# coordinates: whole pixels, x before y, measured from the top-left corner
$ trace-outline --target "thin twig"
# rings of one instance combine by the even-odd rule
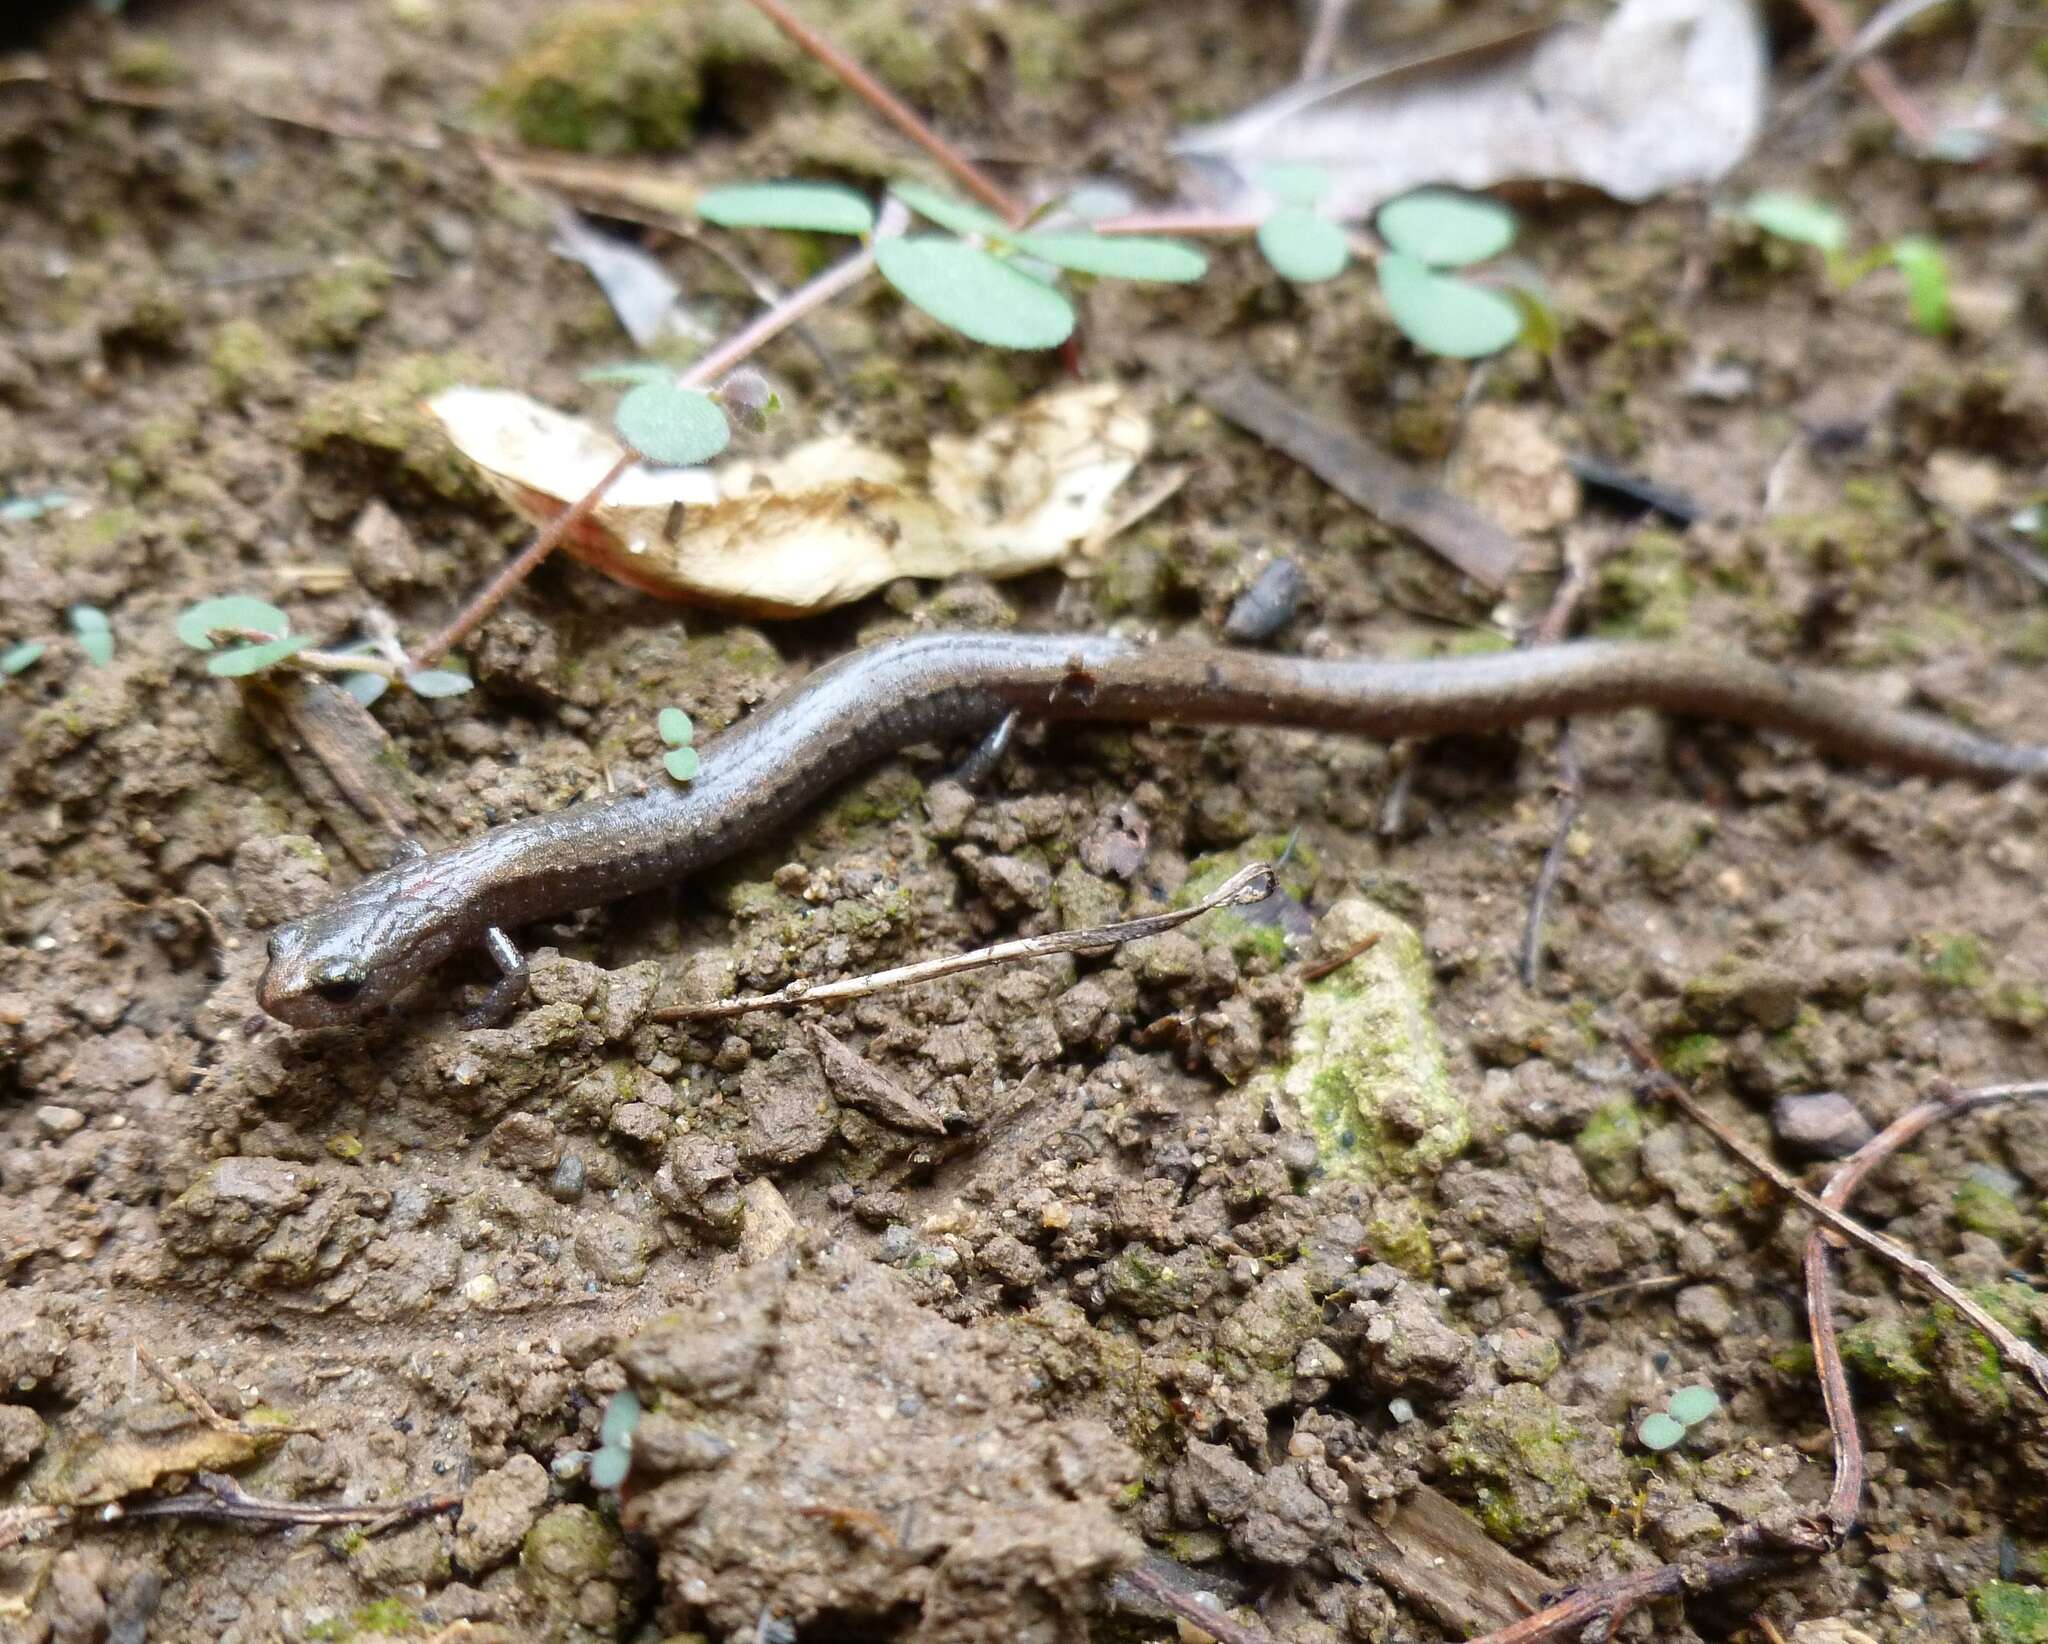
[[[1915,1283],[1939,1297],[1990,1338],[2006,1362],[2020,1367],[2048,1394],[2048,1356],[2035,1349],[1929,1263],[1895,1241],[1865,1226],[1815,1195],[1707,1113],[1688,1089],[1659,1065],[1643,1040],[1624,1028],[1615,1037],[1637,1063],[1650,1086],[1684,1112],[1753,1171],[1772,1183],[1834,1232],[1896,1266]]]
[[[651,1013],[650,1020],[668,1022],[714,1019],[785,1006],[840,1003],[897,987],[912,985],[993,964],[1110,947],[1162,934],[1214,909],[1258,902],[1272,894],[1276,884],[1273,867],[1261,861],[1241,869],[1200,902],[1185,909],[1102,926],[1007,941],[965,953],[893,968],[860,977],[822,983],[798,981],[772,993],[735,997],[704,1004],[667,1006]]]
[[[1192,1595],[1177,1589],[1149,1570],[1139,1567],[1121,1572],[1117,1579],[1222,1644],[1274,1644],[1273,1636],[1263,1631],[1247,1627],[1204,1605]]]
[[[362,1525],[380,1528],[412,1518],[428,1516],[461,1507],[464,1498],[459,1493],[415,1498],[395,1505],[330,1505],[265,1500],[247,1495],[232,1478],[219,1474],[199,1473],[200,1489],[178,1496],[111,1505],[93,1512],[93,1522],[108,1523],[159,1518],[194,1518],[203,1520],[322,1526]]]
[[[1875,57],[1865,57],[1856,64],[1854,72],[1867,94],[1891,119],[1912,146],[1925,149],[1933,137],[1933,124],[1885,63]],[[1802,6],[1831,47],[1838,53],[1853,49],[1856,41],[1856,25],[1836,0],[1800,0]]]
[[[1377,945],[1383,932],[1372,932],[1343,953],[1303,967],[1299,973],[1300,980],[1306,983],[1322,979],[1347,965],[1357,958]]]
[[[591,489],[540,528],[533,541],[469,600],[455,618],[414,653],[411,666],[427,668],[461,642],[499,606],[599,504],[608,490],[638,458],[629,448]],[[679,386],[700,387],[723,375],[816,309],[860,282],[874,269],[875,257],[870,245],[820,273],[678,375]]]
[[[1029,212],[856,61],[790,11],[780,0],[751,0],[756,9],[939,164],[967,190],[1014,225],[1023,223]]]
[[[138,1361],[164,1384],[174,1397],[194,1413],[213,1431],[240,1437],[264,1438],[291,1435],[320,1436],[322,1430],[311,1426],[275,1424],[252,1425],[224,1416],[184,1377],[159,1361],[145,1346],[138,1342],[132,1345]]]
[[[1663,1274],[1628,1280],[1567,1296],[1561,1299],[1558,1305],[1565,1308],[1574,1308],[1590,1306],[1623,1294],[1638,1293],[1680,1286],[1690,1282],[1683,1274]]]

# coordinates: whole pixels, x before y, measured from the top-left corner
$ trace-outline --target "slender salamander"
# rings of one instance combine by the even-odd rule
[[[304,1028],[354,1023],[382,1007],[448,955],[484,941],[493,928],[521,925],[666,884],[755,842],[854,771],[908,744],[985,730],[1013,710],[1035,718],[1293,726],[1391,738],[1502,729],[1541,719],[1642,707],[1795,734],[1844,759],[1918,773],[1997,780],[2048,773],[2048,745],[2004,744],[1934,716],[1877,705],[1822,679],[1733,654],[1597,641],[1424,662],[1308,659],[1077,635],[942,633],[881,642],[820,668],[769,708],[745,719],[707,744],[697,779],[516,821],[436,854],[397,862],[272,935],[260,1002],[277,1019]]]

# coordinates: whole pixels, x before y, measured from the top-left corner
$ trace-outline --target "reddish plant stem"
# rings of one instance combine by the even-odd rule
[[[532,542],[465,604],[454,619],[410,656],[408,670],[429,667],[466,638],[595,510],[608,490],[637,458],[627,449],[593,487],[540,528]],[[833,265],[770,308],[678,375],[683,387],[703,387],[723,375],[815,310],[863,280],[876,266],[871,245]]]
[[[963,187],[1013,225],[1021,224],[1029,214],[1018,201],[939,134],[857,62],[791,12],[780,0],[751,0],[754,7],[938,163]]]
[[[1853,71],[1867,94],[1889,116],[1909,143],[1920,150],[1928,147],[1934,134],[1932,122],[1886,64],[1873,56],[1858,62]],[[1799,0],[1819,32],[1838,53],[1852,48],[1856,37],[1856,25],[1836,0]]]

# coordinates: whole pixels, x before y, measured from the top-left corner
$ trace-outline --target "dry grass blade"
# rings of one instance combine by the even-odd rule
[[[773,993],[735,997],[700,1005],[674,1005],[652,1012],[650,1020],[669,1022],[719,1019],[761,1010],[799,1005],[836,1004],[994,964],[1107,948],[1166,933],[1209,911],[1260,902],[1273,893],[1276,883],[1274,868],[1260,861],[1243,868],[1201,901],[1185,909],[1102,926],[1013,940],[960,954],[828,983],[795,982]]]

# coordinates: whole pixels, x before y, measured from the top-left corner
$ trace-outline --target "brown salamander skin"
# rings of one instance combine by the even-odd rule
[[[491,927],[513,927],[659,886],[750,845],[853,772],[906,745],[982,731],[1012,709],[1034,718],[1296,726],[1387,738],[1496,730],[1548,718],[1642,707],[1794,734],[1841,758],[1908,772],[1996,781],[2048,772],[2048,746],[2003,744],[1936,717],[1879,706],[1824,680],[1743,657],[1643,645],[1589,642],[1427,662],[1305,659],[1075,635],[944,633],[882,642],[819,669],[792,691],[707,744],[697,779],[513,822],[441,853],[395,864],[273,934],[259,999],[270,1014],[299,1028],[347,1024],[380,1009],[447,956],[479,942]]]

